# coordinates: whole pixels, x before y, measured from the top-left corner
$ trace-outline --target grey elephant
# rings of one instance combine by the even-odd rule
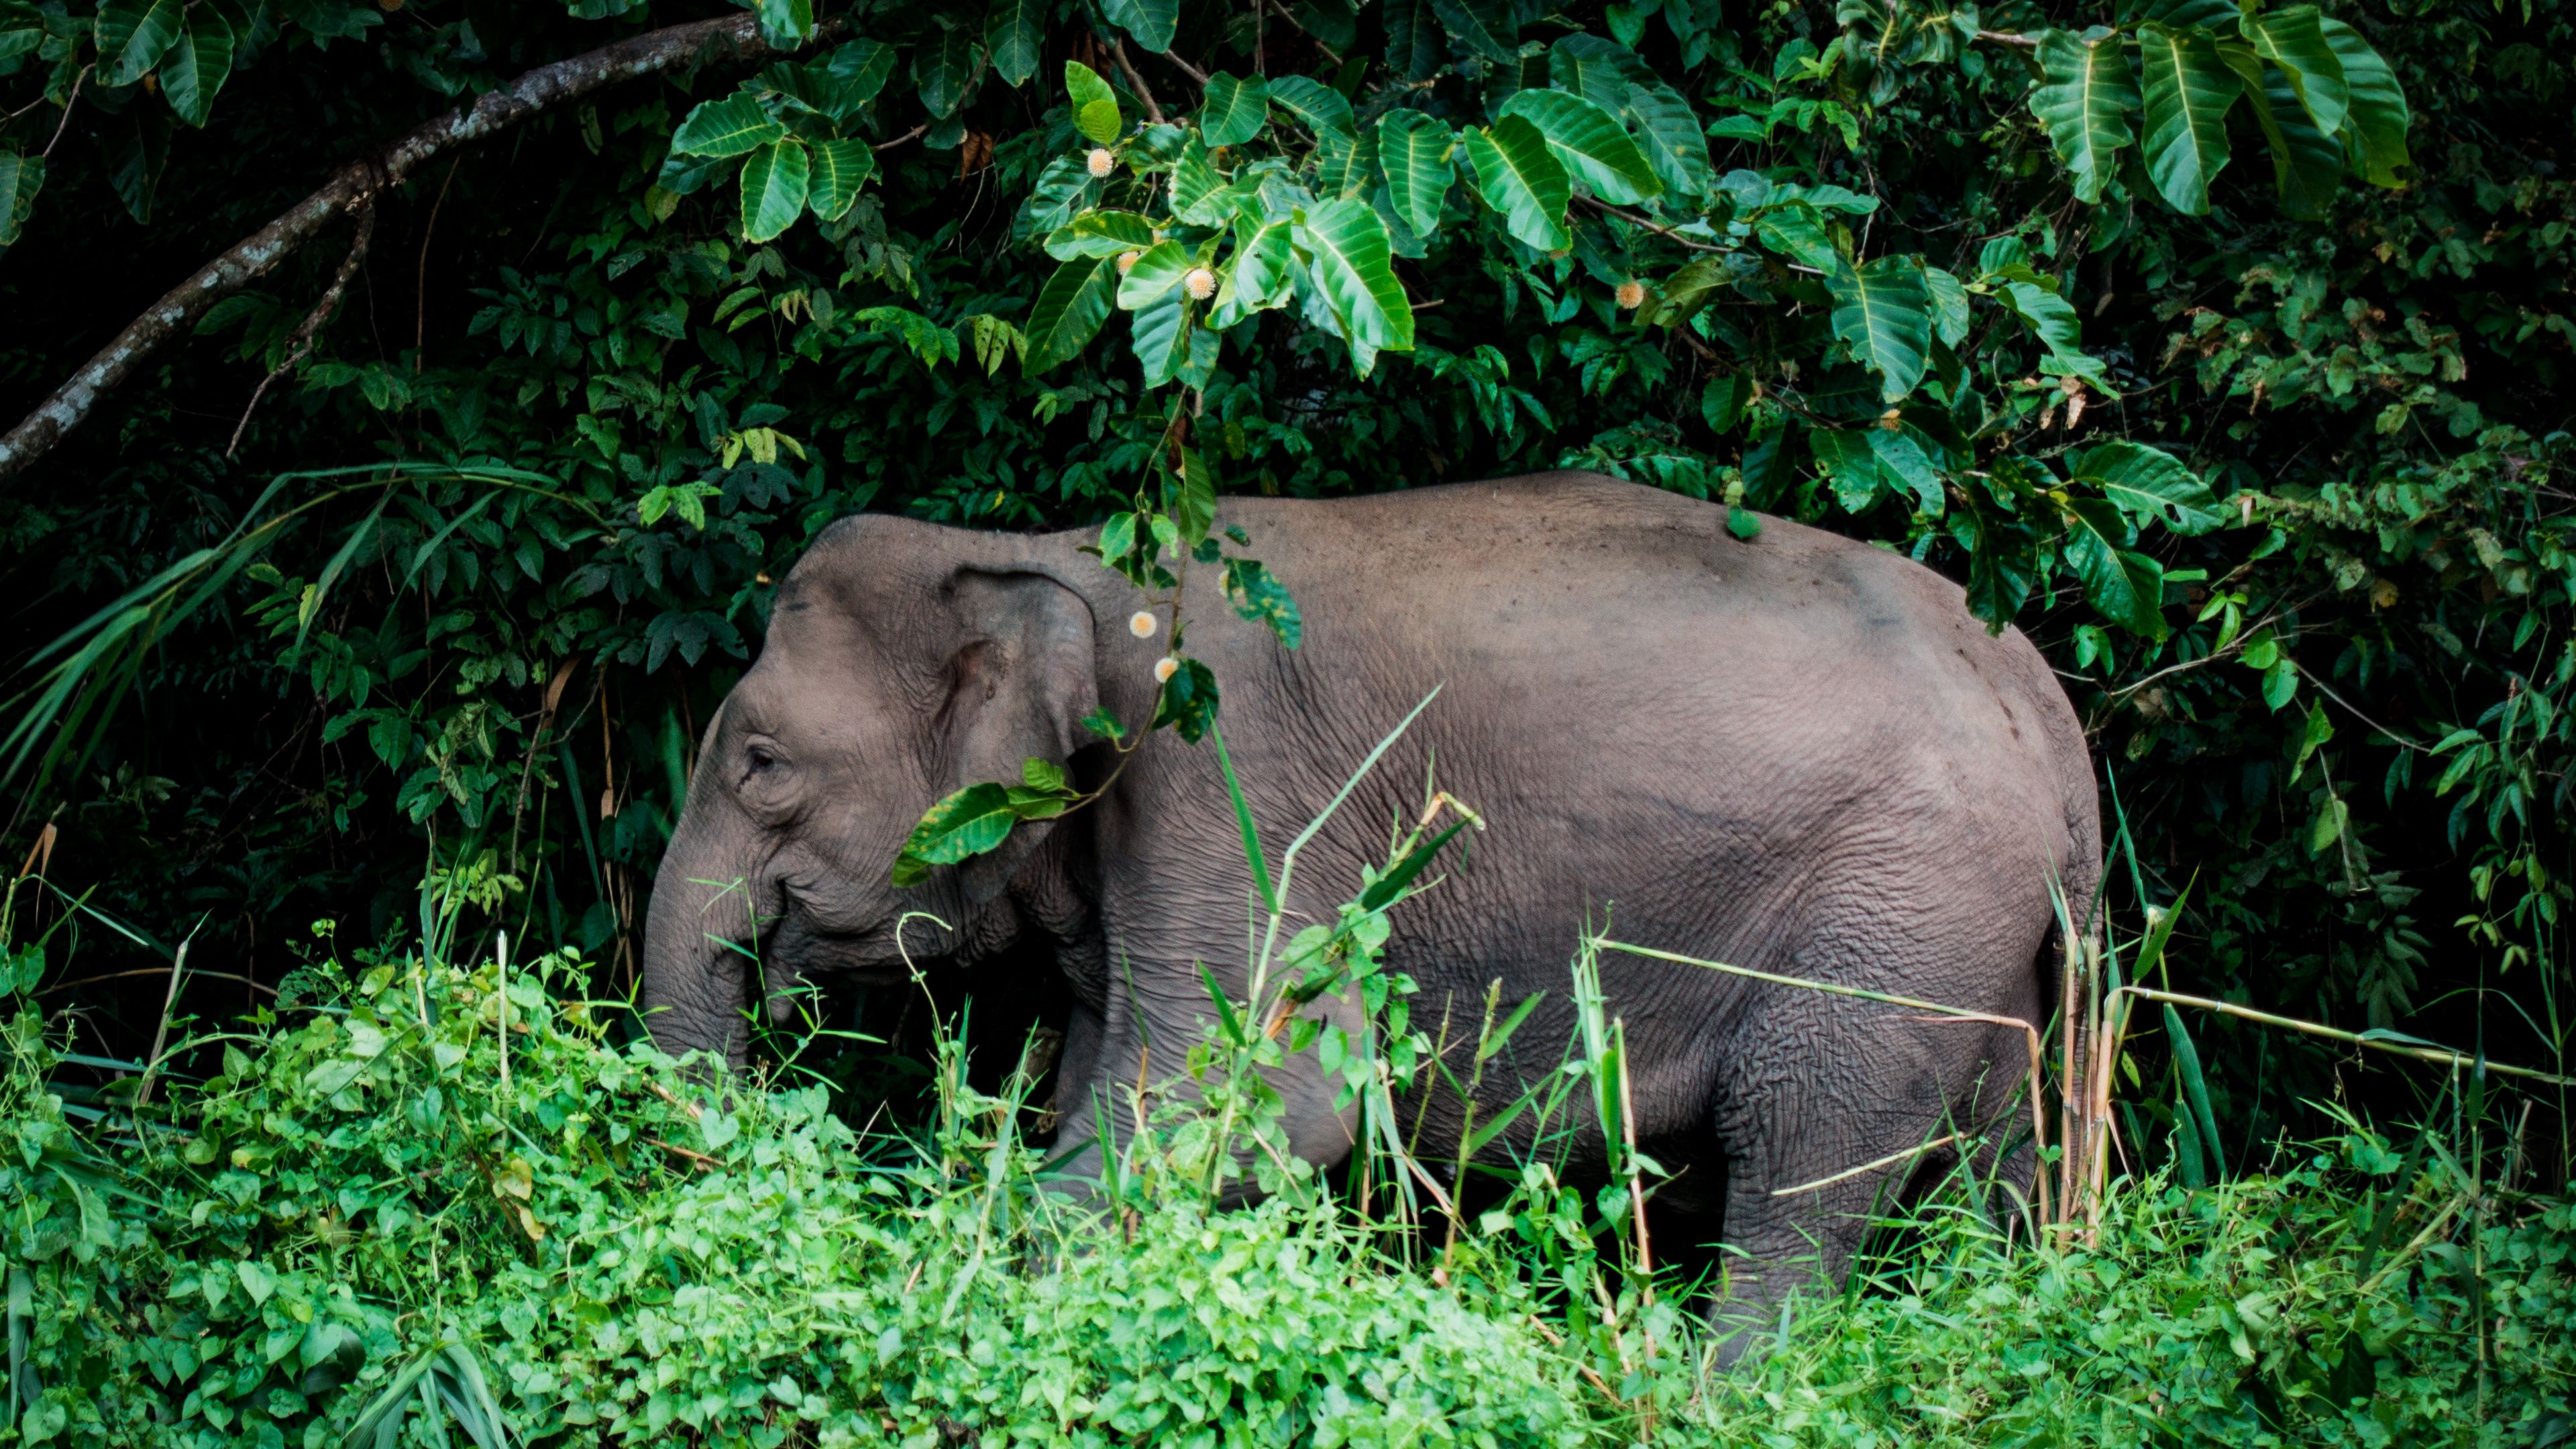
[[[1336,501],[1229,499],[1221,515],[1296,592],[1306,637],[1295,653],[1231,611],[1205,568],[1187,579],[1188,645],[1223,684],[1221,728],[1258,824],[1274,843],[1321,811],[1354,763],[1437,685],[1443,692],[1301,863],[1290,908],[1327,921],[1383,850],[1390,816],[1419,806],[1426,767],[1491,825],[1397,916],[1387,960],[1419,982],[1415,1020],[1474,1019],[1498,977],[1507,1003],[1547,993],[1513,1042],[1524,1075],[1552,1069],[1573,1028],[1567,964],[1585,921],[1613,920],[1622,939],[1707,959],[2037,1021],[2058,882],[2081,911],[2099,874],[2099,820],[2084,735],[2050,668],[2018,632],[1988,633],[1950,582],[1903,557],[1778,519],[1739,541],[1723,508],[1595,475],[1559,473]],[[1091,808],[1015,832],[1003,848],[897,890],[888,869],[926,808],[967,783],[1016,779],[1029,756],[1062,763],[1080,785],[1105,776],[1111,751],[1079,722],[1099,706],[1135,726],[1151,716],[1166,636],[1135,633],[1136,591],[1081,550],[1090,532],[1014,536],[862,515],[829,527],[780,587],[763,652],[712,722],[652,899],[642,986],[650,1030],[664,1049],[745,1053],[750,999],[826,973],[901,981],[903,957],[973,959],[1036,933],[1052,940],[1077,1002],[1060,1069],[1060,1103],[1175,1070],[1213,1011],[1198,962],[1241,995],[1250,878],[1213,751],[1156,734]],[[1640,1143],[1679,1174],[1663,1196],[1715,1212],[1733,1263],[1729,1299],[1750,1320],[1802,1283],[1841,1275],[1879,1194],[1902,1191],[1924,1156],[1784,1196],[1776,1193],[1916,1148],[1954,1119],[1996,1120],[2027,1062],[2019,1030],[1955,1023],[1686,965],[1610,954],[1602,967],[1610,1011],[1625,1020]],[[1353,1127],[1310,1055],[1277,1073],[1293,1150],[1321,1166],[1347,1155]],[[1427,1155],[1452,1155],[1461,1105],[1440,1091],[1428,1103]],[[1573,1171],[1605,1162],[1598,1130],[1571,1146]],[[1513,1101],[1521,1083],[1489,1072],[1487,1112]],[[1063,1149],[1094,1134],[1091,1113],[1073,1111]]]

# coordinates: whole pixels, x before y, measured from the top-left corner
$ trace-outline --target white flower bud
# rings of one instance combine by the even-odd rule
[[[1141,610],[1132,615],[1128,623],[1132,633],[1139,638],[1151,638],[1159,627],[1157,617],[1151,611]]]
[[[1164,656],[1157,661],[1154,667],[1154,675],[1158,683],[1166,682],[1178,671],[1179,662],[1171,656]]]
[[[1624,310],[1633,310],[1641,306],[1646,297],[1646,289],[1641,282],[1632,279],[1620,282],[1615,291],[1616,306]]]
[[[1203,267],[1189,269],[1183,280],[1184,287],[1191,298],[1201,301],[1211,297],[1216,289],[1216,281],[1211,271]]]
[[[1116,259],[1117,270],[1122,276],[1130,272],[1142,254],[1138,250],[1129,250],[1119,254]]]
[[[1095,147],[1087,154],[1086,167],[1091,177],[1104,178],[1111,174],[1116,164],[1116,156],[1107,148]]]

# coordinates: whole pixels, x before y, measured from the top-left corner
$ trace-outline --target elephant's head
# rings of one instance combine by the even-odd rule
[[[888,872],[915,821],[939,798],[978,780],[1015,780],[1029,756],[1065,762],[1080,740],[1079,719],[1096,705],[1094,613],[1085,599],[1044,564],[1015,561],[998,539],[990,559],[961,557],[961,535],[901,520],[861,517],[831,528],[778,590],[763,653],[708,726],[679,823],[661,865],[650,909],[642,980],[648,1028],[664,1051],[719,1050],[739,1065],[749,1042],[745,1011],[755,976],[780,1021],[790,1007],[781,990],[814,973],[838,971],[881,981],[900,973],[904,956],[941,955],[986,917],[1050,826],[1022,826],[1002,849],[900,890]],[[909,911],[929,912],[952,930],[916,920],[897,926]]]

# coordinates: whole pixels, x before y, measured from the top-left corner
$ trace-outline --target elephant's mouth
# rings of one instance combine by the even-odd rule
[[[925,965],[946,949],[945,933],[929,920],[884,913],[863,924],[846,926],[819,918],[816,913],[801,908],[791,895],[788,909],[758,946],[764,971],[772,983],[830,977],[866,987],[907,982],[914,966]]]

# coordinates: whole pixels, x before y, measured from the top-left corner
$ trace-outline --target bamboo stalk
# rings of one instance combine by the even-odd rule
[[[140,1078],[133,1103],[133,1111],[138,1114],[148,1104],[157,1073],[164,1055],[170,1018],[185,970],[185,963],[191,942],[183,940],[177,948],[170,968],[165,1000],[149,1057]]]
[[[2357,1033],[2221,1001],[2133,985],[2121,987],[2114,995],[2131,995],[2162,1003],[2197,1008],[2374,1050],[2458,1068],[2477,1066],[2481,1059],[2444,1048],[2373,1039]],[[2490,1073],[2523,1078],[2561,1087],[2576,1087],[2576,1078],[2486,1060],[2483,1067]]]

